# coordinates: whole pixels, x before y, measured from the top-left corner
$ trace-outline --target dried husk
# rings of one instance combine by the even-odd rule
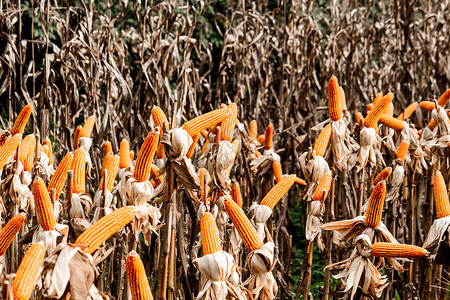
[[[266,236],[265,229],[265,224],[268,219],[269,219],[273,212],[271,208],[265,205],[260,205],[256,203],[253,203],[249,210],[248,215],[249,213],[249,217],[253,224],[261,241],[264,241]]]
[[[321,236],[321,230],[320,226],[322,225],[322,219],[325,208],[321,201],[310,201],[310,208],[307,216],[305,232],[306,238],[309,242],[313,242],[316,239],[320,251],[323,251],[325,246],[324,245]]]

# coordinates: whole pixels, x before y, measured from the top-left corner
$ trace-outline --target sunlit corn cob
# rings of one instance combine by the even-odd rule
[[[295,183],[299,184],[303,186],[306,186],[307,182],[306,184],[306,181],[298,177],[295,178]]]
[[[155,124],[155,127],[160,127],[160,138],[161,138],[164,131],[168,131],[169,129],[169,123],[163,111],[158,107],[154,107],[151,112],[151,114]],[[164,156],[164,146],[163,144],[159,144],[157,150],[156,155],[158,159],[162,159]]]
[[[257,149],[255,152],[255,156],[257,157],[261,157],[262,155]]]
[[[132,206],[125,206],[101,218],[88,229],[79,236],[75,242],[75,244],[78,244],[86,246],[85,252],[91,254],[102,245],[105,241],[119,230],[128,224],[134,217],[137,212],[136,207]]]
[[[193,139],[193,141],[189,148],[187,154],[186,152],[186,157],[189,158],[191,158],[194,152],[196,146],[198,142],[200,135],[201,134],[197,134],[192,137]]]
[[[374,106],[373,103],[369,103],[367,109],[367,114],[372,110]]]
[[[432,120],[428,123],[427,127],[432,131],[436,128],[437,124],[435,121],[436,120]]]
[[[341,117],[342,113],[342,109],[340,99],[339,86],[337,78],[333,75],[330,79],[329,81],[328,88],[328,105],[330,118],[334,121],[338,121]]]
[[[24,213],[19,213],[10,220],[1,231],[0,234],[0,256],[4,255],[15,236],[16,235],[23,224],[26,218],[26,214]]]
[[[219,236],[219,232],[214,218],[212,214],[207,212],[201,217],[200,227],[201,231],[202,245],[203,255],[212,254],[222,250],[222,247]]]
[[[296,176],[294,175],[290,175],[285,177],[271,189],[261,201],[260,205],[264,205],[269,207],[269,208],[273,209],[274,207],[278,202],[287,192],[292,186],[294,184]]]
[[[411,104],[396,118],[403,121],[409,119],[412,114],[414,113],[417,108],[418,104],[419,103],[415,102]]]
[[[222,108],[207,113],[199,116],[183,124],[182,127],[184,129],[192,136],[196,135],[205,129],[210,128],[220,123],[227,117],[231,114],[231,109],[227,108]]]
[[[258,143],[262,144],[265,140],[265,134],[263,135],[259,135],[257,138]]]
[[[412,258],[425,257],[429,255],[429,252],[425,249],[414,245],[402,244],[398,244],[386,242],[377,242],[372,245],[372,255],[378,257],[385,257],[408,258]]]
[[[119,151],[120,161],[119,166],[121,169],[126,168],[132,165],[132,161],[130,157],[130,152],[128,140],[124,139],[120,142],[120,145]]]
[[[373,182],[373,185],[376,186],[379,182],[384,181],[388,179],[392,172],[392,168],[390,167],[386,167],[376,176]]]
[[[30,172],[32,169],[34,165],[34,159],[35,153],[34,151],[30,151],[25,159],[23,163],[24,171],[26,171]]]
[[[78,149],[79,145],[79,140],[81,136],[81,131],[82,133],[83,127],[80,125],[78,125],[75,130],[74,135],[73,147],[74,149]]]
[[[28,120],[32,112],[32,106],[30,105],[26,105],[19,114],[11,130],[11,134],[13,135],[18,134],[22,134],[24,130]]]
[[[208,131],[206,130],[202,130],[201,133],[201,134],[206,140],[208,137]]]
[[[163,159],[164,157],[165,150],[164,145],[165,144],[159,143],[158,148],[157,146],[156,157],[159,159]]]
[[[450,99],[450,89],[447,90],[442,94],[438,100],[438,104],[443,107],[445,107],[447,103]]]
[[[34,152],[35,150],[36,144],[36,140],[34,134],[30,134],[30,135],[25,136],[21,142],[20,141],[19,152],[19,159],[21,162],[25,162],[24,161],[27,156],[29,152]]]
[[[266,129],[264,141],[264,145],[266,150],[268,150],[272,149],[273,139],[273,125],[271,124],[269,124]]]
[[[104,153],[107,153],[111,151],[112,153],[113,149],[112,151],[112,145],[110,141],[106,141],[103,145],[104,151]]]
[[[324,201],[326,198],[331,186],[332,181],[332,177],[330,173],[327,173],[322,176],[315,190],[313,198],[313,201]]]
[[[419,103],[419,107],[424,110],[429,111],[431,111],[436,108],[436,106],[435,102],[431,101],[423,101]]]
[[[355,115],[355,119],[357,124],[359,124],[361,119],[362,119],[362,114],[359,112],[358,111]]]
[[[102,170],[105,169],[109,162],[109,160],[113,157],[113,153],[114,152],[110,151],[106,153],[102,164]]]
[[[153,185],[154,183],[154,187],[160,186],[158,185],[161,184],[163,179],[163,175],[158,176],[159,168],[155,165],[152,164],[151,167],[151,178],[153,179],[152,184]]]
[[[149,133],[141,147],[139,151],[135,165],[134,172],[134,178],[140,182],[144,182],[144,181],[148,180],[150,174],[151,164],[153,160],[157,147],[159,139],[159,129],[157,128]]]
[[[385,114],[391,117],[393,117],[394,109],[393,103],[392,102],[390,103],[389,104],[384,113]]]
[[[365,218],[367,225],[374,228],[380,224],[381,220],[382,212],[384,204],[386,191],[386,185],[385,181],[380,181],[374,188],[371,194]]]
[[[5,143],[0,149],[0,169],[3,169],[4,166],[13,153],[15,152],[21,141],[22,135],[20,134],[15,134],[15,135],[7,139]]]
[[[373,101],[373,105],[375,105],[383,98],[383,94],[381,93],[377,93],[377,94],[374,100]]]
[[[331,135],[331,123],[329,124],[323,128],[314,144],[313,150],[317,153],[315,154],[323,157],[323,156],[329,143]]]
[[[133,150],[130,150],[129,154],[130,152],[130,157],[131,161],[133,161],[135,154]]]
[[[364,120],[364,124],[366,127],[370,127],[375,128],[376,124],[383,114],[393,99],[393,94],[389,93],[381,98],[379,102],[376,105],[375,103],[373,108],[368,114]]]
[[[48,137],[43,140],[43,144],[44,144],[48,146],[48,153],[47,155],[49,159],[49,165],[52,165],[53,163],[53,158],[52,145],[51,141]]]
[[[339,87],[339,95],[340,107],[342,111],[346,106],[346,98],[345,93],[342,87]]]
[[[242,239],[245,246],[250,252],[259,249],[263,246],[263,243],[259,237],[255,229],[241,208],[233,200],[227,199],[225,201],[225,207],[228,214],[232,222],[238,231],[239,234]]]
[[[26,300],[30,299],[35,286],[35,283],[38,277],[41,266],[45,256],[46,250],[43,242],[36,242],[30,247],[24,256],[20,264],[16,273],[13,283],[13,294],[14,300]]]
[[[384,114],[380,117],[379,122],[382,124],[399,132],[400,132],[404,129],[405,125],[405,122],[393,117],[386,114]]]
[[[231,114],[224,119],[221,124],[221,140],[226,140],[230,142],[232,141],[234,132],[236,117],[237,119],[237,107],[236,103],[232,103],[227,107],[231,110]]]
[[[40,226],[46,231],[50,231],[55,227],[56,221],[53,210],[53,205],[51,201],[49,192],[43,180],[38,176],[33,182],[33,194],[38,218]]]
[[[86,169],[85,171],[86,163],[84,150],[80,148],[75,151],[73,159],[73,167],[72,165],[73,173],[73,192],[76,193],[85,193],[85,177]]]
[[[230,184],[231,189],[230,193],[232,198],[234,202],[236,202],[239,207],[242,207],[243,203],[243,200],[239,184],[237,182],[234,178],[231,182],[231,186]]]
[[[250,137],[254,139],[258,138],[257,137],[257,124],[256,120],[252,120],[249,124],[249,137]]]
[[[434,179],[433,189],[436,208],[437,217],[438,219],[449,216],[450,214],[450,206],[449,199],[445,182],[442,175],[440,171],[436,171]]]
[[[107,190],[112,191],[112,190],[114,186],[115,179],[117,175],[119,170],[119,166],[120,158],[118,155],[114,155],[109,159],[107,165],[106,164],[105,168],[107,171],[107,179],[106,186]],[[103,177],[100,182],[99,190],[103,190]]]
[[[153,300],[153,298],[144,266],[142,261],[136,251],[132,250],[127,256],[126,267],[127,276],[132,298],[132,300]]]
[[[283,177],[282,169],[281,164],[280,162],[275,160],[274,162],[273,160],[272,166],[273,172],[277,183],[281,181]]]
[[[90,138],[95,124],[95,120],[94,116],[89,116],[86,121],[84,125],[80,134],[80,137],[85,137]]]
[[[209,187],[206,183],[210,180],[210,176],[208,172],[205,168],[201,168],[199,171],[199,178],[200,184],[201,190],[200,188],[201,195],[201,199],[205,204],[206,206],[206,201],[209,191]]]
[[[396,153],[397,159],[401,159],[404,163],[410,144],[411,143],[407,140],[402,140],[402,141],[399,146]]]
[[[56,192],[56,200],[58,200],[63,188],[67,178],[68,174],[67,172],[72,169],[73,155],[70,151],[69,153],[67,153],[59,164],[55,172],[51,178],[48,188],[50,191],[55,188]]]

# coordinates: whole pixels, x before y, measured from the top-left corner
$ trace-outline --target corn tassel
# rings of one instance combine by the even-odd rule
[[[127,256],[126,267],[127,276],[132,298],[132,300],[153,300],[153,298],[148,280],[146,273],[145,268],[142,261],[136,251],[132,250]]]
[[[331,123],[325,127],[323,128],[314,144],[313,150],[317,153],[315,154],[323,157],[330,140],[331,134]]]
[[[257,139],[257,124],[256,120],[252,120],[249,124],[249,137],[254,138],[252,139]]]
[[[365,219],[367,225],[373,228],[377,227],[381,221],[382,212],[384,204],[386,191],[386,185],[385,181],[380,181],[374,188],[372,192],[370,197]]]
[[[219,251],[222,251],[222,247],[219,236],[219,232],[214,218],[212,214],[207,212],[201,217],[200,227],[201,231],[202,245],[203,255],[212,254]]]
[[[75,130],[74,134],[74,138],[73,145],[74,150],[78,149],[79,145],[79,140],[81,136],[81,131],[82,133],[83,127],[80,125],[78,125]]]
[[[36,144],[36,140],[34,134],[30,134],[30,135],[25,136],[21,142],[20,141],[19,154],[19,160],[23,163],[25,159],[29,153],[30,152],[34,152],[35,150]]]
[[[450,99],[450,89],[449,89],[445,91],[438,100],[438,104],[443,107],[445,107],[448,102]]]
[[[260,205],[264,205],[267,206],[273,210],[274,207],[278,202],[287,192],[292,186],[294,184],[296,176],[294,175],[290,175],[285,177],[271,189],[261,201]]]
[[[423,101],[419,103],[419,107],[424,110],[429,111],[431,111],[436,108],[436,106],[435,102],[431,101]]]
[[[226,140],[230,142],[233,140],[234,131],[236,118],[237,118],[237,107],[236,103],[232,103],[227,107],[231,110],[231,114],[222,121],[221,126],[221,140]]]
[[[393,117],[386,114],[384,114],[380,117],[379,122],[382,124],[399,132],[400,132],[404,129],[405,125],[405,122],[403,121],[398,120],[398,119]]]
[[[95,124],[95,119],[93,116],[89,116],[91,117],[88,117],[84,125],[80,134],[80,137],[85,137],[90,138]]]
[[[73,155],[71,152],[68,152],[58,166],[55,172],[51,178],[48,188],[51,192],[52,188],[56,190],[56,200],[58,200],[63,188],[67,178],[68,174],[67,172],[72,169]]]
[[[208,128],[214,127],[221,122],[231,114],[231,109],[227,108],[221,108],[199,116],[183,124],[182,127],[184,129],[192,136],[193,136]]]
[[[230,184],[231,189],[230,193],[233,200],[238,206],[242,208],[243,202],[243,200],[239,184],[237,182],[234,178],[231,182],[231,186]]]
[[[414,113],[417,108],[418,104],[419,103],[415,102],[411,104],[396,118],[402,121],[409,119],[412,114]]]
[[[330,189],[332,181],[332,177],[330,173],[327,173],[322,176],[315,190],[313,198],[313,201],[321,201],[323,202],[326,198]]]
[[[120,142],[119,154],[120,158],[119,166],[121,169],[126,168],[132,165],[132,161],[130,157],[130,153],[129,144],[128,140],[124,139]]]
[[[342,115],[342,110],[340,98],[339,86],[337,78],[333,75],[330,79],[329,81],[328,88],[328,105],[330,118],[334,121],[339,121]]]
[[[276,183],[278,183],[282,180],[283,176],[281,163],[280,162],[275,160],[274,162],[273,160],[272,167],[273,171],[276,181]]]
[[[372,255],[376,257],[387,257],[406,258],[410,258],[427,257],[430,253],[425,249],[414,245],[402,244],[398,244],[386,242],[377,242],[372,245]]]
[[[73,173],[73,192],[76,193],[85,193],[85,177],[86,169],[85,171],[86,164],[86,160],[84,150],[80,148],[80,149],[76,150],[73,159],[73,167],[72,165]]]
[[[19,114],[11,130],[11,134],[14,135],[18,134],[22,134],[24,130],[28,120],[32,112],[32,106],[30,105],[26,105]]]
[[[111,191],[114,187],[114,182],[119,170],[119,166],[120,158],[118,155],[114,155],[109,159],[107,165],[106,164],[105,168],[107,171],[107,179],[106,186],[107,190]],[[99,190],[103,190],[103,177],[100,182]]]
[[[376,186],[379,182],[384,181],[388,179],[392,172],[392,168],[390,167],[386,167],[376,176],[373,182],[373,185]]]
[[[450,215],[450,206],[449,199],[445,182],[442,175],[440,171],[436,171],[434,179],[433,189],[436,208],[437,217],[438,219],[446,217]]]
[[[14,279],[13,284],[13,294],[14,300],[26,300],[30,299],[35,286],[35,283],[38,278],[39,272],[43,261],[45,256],[46,250],[43,242],[37,242],[32,245],[28,250],[24,256],[19,266]]]
[[[15,236],[18,232],[22,226],[26,218],[26,214],[22,212],[13,217],[0,232],[0,256],[4,255],[6,252],[9,246],[12,242]]]
[[[272,149],[273,139],[273,125],[271,124],[269,124],[266,129],[264,141],[265,149],[268,150]]]
[[[408,140],[402,140],[402,141],[399,146],[396,153],[397,159],[401,159],[403,163],[404,162],[409,149],[410,143]]]
[[[390,93],[382,97],[378,103],[374,105],[373,109],[369,112],[367,116],[364,120],[364,124],[366,127],[370,127],[375,128],[376,124],[383,114],[393,99],[394,95]]]
[[[53,205],[51,201],[49,192],[46,187],[44,181],[38,176],[33,182],[33,194],[38,218],[40,226],[46,231],[50,231],[55,227],[56,221],[53,210]]]
[[[151,164],[153,160],[158,144],[159,138],[159,129],[157,126],[153,131],[149,133],[144,142],[138,154],[134,170],[134,178],[140,182],[144,182],[144,181],[148,180],[150,174]]]
[[[10,138],[7,139],[5,143],[0,149],[0,169],[4,169],[3,168],[11,156],[16,150],[20,143],[21,142],[22,134],[16,134]]]

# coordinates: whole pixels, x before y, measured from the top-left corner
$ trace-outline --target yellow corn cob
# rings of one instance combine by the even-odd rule
[[[445,91],[438,100],[438,104],[443,107],[445,107],[447,103],[450,99],[450,89],[449,89]]]
[[[306,186],[306,181],[298,177],[295,178],[295,183],[299,184],[303,186]]]
[[[136,206],[125,206],[101,218],[88,229],[79,236],[75,242],[75,244],[78,244],[86,246],[85,252],[91,254],[102,245],[105,241],[119,230],[125,226],[133,219],[137,212]]]
[[[85,154],[83,149],[80,148],[75,151],[73,159],[73,167],[72,165],[73,173],[73,193],[85,193],[85,177],[86,169],[85,171],[86,163]]]
[[[107,171],[107,180],[106,184],[107,190],[111,191],[114,187],[114,183],[119,170],[119,166],[120,158],[118,155],[114,155],[109,159],[107,165],[106,164],[105,168]],[[99,190],[103,190],[103,177],[100,182]]]
[[[239,207],[242,207],[243,203],[242,195],[241,192],[240,187],[236,180],[234,179],[232,179],[230,187],[231,187],[231,191],[230,193],[232,198],[234,202],[236,202]]]
[[[391,103],[393,99],[394,95],[390,93],[382,97],[378,103],[374,105],[373,109],[369,112],[367,116],[364,120],[364,124],[366,127],[370,127],[375,128],[378,121],[387,108],[390,102]]]
[[[394,110],[394,106],[393,106],[392,102],[390,103],[389,104],[384,113],[385,114],[391,117],[393,117]]]
[[[56,192],[56,200],[58,200],[63,188],[66,181],[68,175],[67,172],[72,169],[73,155],[70,151],[69,153],[67,153],[63,159],[59,164],[55,172],[51,178],[48,188],[50,191],[55,188]]]
[[[258,138],[257,137],[257,124],[256,120],[252,120],[249,124],[249,137],[250,137],[254,139]]]
[[[314,145],[313,150],[317,153],[315,154],[323,157],[325,153],[327,146],[328,146],[331,135],[331,123],[325,127],[323,128],[318,137]]]
[[[74,149],[78,149],[79,144],[79,140],[81,136],[81,131],[82,133],[83,127],[80,125],[78,125],[75,130],[74,135],[73,147]]]
[[[201,219],[200,225],[201,231],[202,245],[203,255],[213,254],[214,253],[222,250],[222,248],[219,236],[219,232],[214,218],[212,214],[208,212],[206,212]]]
[[[193,139],[193,141],[189,148],[187,154],[186,152],[186,157],[189,158],[191,158],[193,154],[199,139],[200,135],[201,134],[197,134],[192,137]]]
[[[261,157],[262,155],[257,149],[255,152],[255,156],[257,157]]]
[[[436,120],[431,120],[427,126],[428,126],[428,128],[432,131],[436,128],[437,124],[435,121]]]
[[[398,119],[393,117],[386,114],[384,114],[380,117],[379,121],[380,123],[397,131],[400,132],[404,129],[405,126],[405,122],[403,121],[398,120]]]
[[[281,164],[279,161],[273,161],[272,166],[273,171],[276,181],[276,183],[278,183],[282,180],[283,176]]]
[[[151,114],[155,124],[155,127],[160,127],[160,132],[162,136],[163,130],[168,131],[169,129],[169,123],[167,118],[161,108],[160,108],[156,106],[151,110]],[[164,125],[164,129],[163,127]]]
[[[90,138],[95,124],[95,119],[93,116],[89,116],[91,117],[88,117],[84,125],[80,134],[80,137],[85,137]]]
[[[36,140],[34,134],[30,134],[30,135],[25,136],[21,142],[20,141],[19,154],[19,159],[21,162],[25,162],[24,161],[27,156],[29,152],[34,152],[35,150],[36,144]]]
[[[371,104],[368,104],[367,110],[367,114],[372,110],[374,106],[373,103],[369,103]]]
[[[112,153],[113,149],[112,151],[112,145],[110,141],[106,141],[103,145],[104,151],[104,153],[107,153],[111,151]]]
[[[30,151],[25,159],[23,164],[24,170],[30,172],[34,166],[34,160],[35,152],[32,152]]]
[[[206,150],[208,143],[209,145],[209,141],[207,138],[202,148],[201,153],[202,155]]]
[[[346,98],[345,93],[342,87],[339,87],[339,98],[341,110],[343,110],[346,106]]]
[[[442,175],[440,171],[436,171],[434,179],[433,189],[436,208],[437,217],[438,219],[449,216],[450,214],[450,206],[449,199],[445,182]]]
[[[273,131],[273,125],[271,124],[269,124],[266,129],[264,141],[266,151],[272,149]]]
[[[232,103],[228,106],[229,110],[230,108],[231,114],[224,119],[221,124],[221,140],[226,140],[230,142],[232,141],[234,132],[236,117],[237,119],[237,107],[236,103]]]
[[[130,150],[129,154],[130,152],[130,157],[131,161],[133,161],[135,154],[133,150]]]
[[[126,268],[127,276],[132,298],[132,300],[153,300],[153,298],[147,277],[144,265],[138,254],[133,250],[128,254],[126,264]]]
[[[43,140],[43,144],[46,144],[48,147],[48,152],[47,156],[49,157],[49,165],[52,165],[54,161],[53,160],[52,144],[50,139],[48,137]]]
[[[419,103],[415,102],[411,104],[396,118],[403,121],[409,119],[410,117],[415,111]]]
[[[334,75],[330,78],[328,86],[328,105],[330,118],[334,121],[338,121],[341,117],[342,113],[342,110],[340,98],[339,86],[337,78]]]
[[[56,225],[56,221],[53,210],[53,205],[51,201],[49,193],[45,184],[43,180],[38,176],[33,182],[33,195],[39,222],[40,226],[46,231],[52,230]]]
[[[153,179],[152,184],[155,188],[156,187],[161,183],[163,179],[163,175],[158,176],[159,168],[155,165],[152,164],[151,167],[151,178]]]
[[[265,140],[265,135],[259,135],[257,139],[258,143],[262,144]]]
[[[13,283],[13,296],[14,300],[26,300],[30,299],[35,286],[35,283],[38,277],[41,266],[44,259],[46,250],[43,242],[36,242],[30,247],[24,256],[20,264],[16,273]]]
[[[313,201],[321,201],[323,202],[326,198],[332,183],[332,177],[330,173],[327,173],[322,176],[315,190],[313,198]]]
[[[278,202],[287,192],[292,186],[294,184],[296,176],[294,175],[290,175],[285,177],[270,190],[262,200],[260,204],[263,205],[267,206],[272,209],[274,208],[274,207]]]
[[[157,147],[159,139],[159,129],[157,126],[153,131],[149,133],[144,142],[140,150],[135,164],[134,173],[134,178],[140,182],[144,182],[144,181],[148,180],[150,173],[150,167],[154,157]]]
[[[132,161],[130,158],[130,153],[128,140],[124,139],[123,139],[120,144],[119,155],[120,157],[120,161],[119,166],[121,169],[126,168],[132,165]]]
[[[263,246],[263,243],[259,237],[255,229],[241,208],[234,201],[227,198],[224,202],[226,210],[232,222],[236,228],[246,247],[250,252],[259,249]]]
[[[0,149],[0,169],[3,169],[8,160],[14,152],[15,152],[21,141],[22,135],[20,134],[16,134],[12,137],[7,139],[5,143]]]
[[[401,159],[404,163],[405,159],[406,155],[407,155],[410,144],[411,143],[407,140],[402,140],[402,141],[399,146],[396,153],[397,159]]]
[[[373,102],[373,105],[375,105],[383,98],[383,94],[381,93],[377,93],[377,94]]]
[[[386,242],[378,242],[373,244],[372,249],[372,255],[376,257],[389,257],[406,258],[410,258],[427,257],[430,253],[425,249],[414,245],[402,244],[398,244]]]
[[[373,182],[373,185],[376,186],[379,182],[384,181],[388,179],[392,172],[392,168],[390,167],[386,167],[376,176]]]
[[[202,130],[201,133],[201,134],[206,140],[208,137],[208,131],[206,130]]]
[[[374,188],[371,194],[365,218],[367,225],[374,228],[380,224],[381,220],[382,212],[384,204],[386,191],[386,185],[385,181],[380,181]]]
[[[109,162],[109,160],[113,157],[113,153],[114,152],[110,151],[108,152],[107,152],[104,158],[102,166],[102,170],[105,169]]]
[[[210,181],[210,176],[208,172],[205,168],[201,168],[199,171],[199,178],[200,184],[201,190],[200,188],[201,194],[201,199],[204,203],[205,205],[207,204],[206,201],[209,191],[209,187],[206,183]],[[205,184],[206,186],[206,191],[205,188]]]
[[[18,232],[23,224],[26,218],[26,214],[24,213],[19,213],[11,219],[1,231],[0,234],[0,256],[4,255],[7,250],[9,246],[12,242],[15,236]]]
[[[199,116],[183,124],[182,127],[184,129],[192,136],[193,136],[199,133],[203,130],[215,126],[223,121],[227,117],[231,114],[231,109],[227,108],[221,108]]]
[[[419,107],[424,110],[429,111],[431,111],[436,108],[436,106],[435,102],[431,101],[423,101],[419,103]]]
[[[26,105],[19,114],[11,130],[11,134],[13,135],[18,134],[22,134],[24,130],[32,111],[32,106],[30,105]]]
[[[165,150],[164,145],[165,144],[159,143],[158,148],[157,146],[156,157],[159,159],[163,159],[164,157]]]

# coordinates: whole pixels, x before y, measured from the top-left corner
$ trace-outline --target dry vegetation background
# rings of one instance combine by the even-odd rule
[[[347,96],[347,105],[351,112],[363,111],[379,92],[394,94],[395,116],[412,101],[431,100],[440,96],[450,85],[450,1],[350,1],[130,1],[43,1],[2,0],[0,11],[0,70],[1,128],[10,128],[21,108],[30,103],[35,109],[26,131],[47,135],[54,141],[54,151],[58,161],[71,149],[74,128],[92,114],[96,117],[91,154],[94,165],[92,187],[99,185],[103,141],[110,140],[116,153],[122,138],[127,138],[135,152],[151,128],[150,111],[154,105],[160,106],[168,116],[178,115],[183,122],[218,107],[220,103],[238,102],[238,119],[247,125],[252,118],[258,121],[260,133],[272,121],[274,125],[274,140],[285,173],[301,174],[298,158],[316,139],[318,132],[310,130],[312,126],[327,118],[327,83],[332,74],[336,75]],[[280,204],[273,222],[274,234],[280,263],[275,269],[275,275],[280,287],[280,299],[300,298],[303,277],[305,206],[300,200],[298,186]],[[265,195],[267,178],[253,178],[243,157],[239,155],[234,172],[241,175],[245,206]],[[392,275],[394,283],[385,293],[387,299],[399,294],[406,299],[413,295],[420,297],[429,286],[423,281],[419,271],[420,263],[416,263],[417,276],[406,287]],[[196,271],[190,261],[187,267],[177,260],[180,270],[179,283],[183,289],[195,289]],[[315,297],[322,293],[324,260],[317,254],[313,268],[312,291]],[[149,276],[154,279],[158,267],[152,252],[158,243],[155,235],[151,249],[141,245]],[[431,219],[419,226],[415,241],[422,241],[431,223]],[[419,109],[412,119],[419,128],[428,123]],[[343,218],[352,217],[351,210],[344,207],[336,213]],[[406,211],[402,219],[399,232],[410,226]],[[116,296],[117,285],[113,280],[106,284]],[[192,208],[185,204],[180,212],[187,213]],[[399,237],[404,242],[412,241]]]

